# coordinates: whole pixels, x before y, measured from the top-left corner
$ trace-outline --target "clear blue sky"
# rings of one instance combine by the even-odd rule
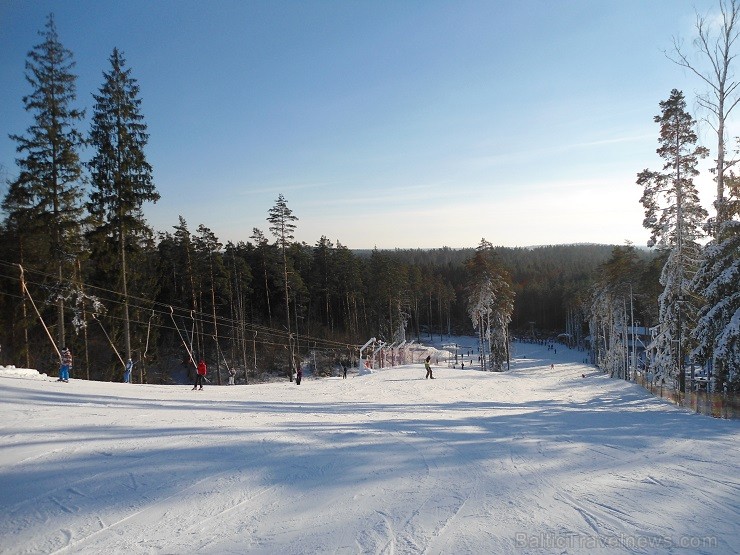
[[[147,153],[162,200],[144,210],[154,229],[171,231],[181,214],[194,232],[200,223],[210,227],[222,241],[248,240],[254,226],[267,233],[266,215],[281,192],[298,219],[296,239],[314,245],[322,235],[352,248],[475,247],[483,236],[495,245],[519,246],[582,242],[646,244],[636,174],[644,168],[658,169],[656,114],[673,87],[684,91],[691,112],[702,83],[664,57],[674,36],[684,38],[690,51],[696,10],[705,14],[717,9],[716,0],[577,0],[209,1],[130,0],[44,1],[0,0],[0,161],[8,178],[16,175],[15,146],[7,134],[24,134],[30,122],[21,101],[30,90],[23,76],[27,52],[40,41],[47,14],[54,11],[61,42],[75,54],[79,105],[90,113],[113,47],[123,51],[141,88],[142,110],[151,133]],[[701,192],[705,207],[711,208],[712,178],[704,173]],[[712,148],[710,131],[704,126],[701,141]]]

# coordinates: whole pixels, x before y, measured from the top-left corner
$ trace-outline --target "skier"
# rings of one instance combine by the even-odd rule
[[[343,379],[346,379],[347,377],[347,368],[343,363],[342,367],[343,373]]]
[[[56,381],[61,381],[67,383],[69,380],[69,374],[72,367],[73,360],[72,355],[69,349],[65,347],[62,351],[61,356],[61,364],[59,374],[59,379]]]
[[[203,390],[203,381],[206,375],[207,371],[207,367],[205,362],[203,358],[201,358],[198,364],[195,384],[192,390],[196,390],[199,386],[199,390]]]
[[[300,385],[302,377],[302,370],[300,366],[299,366],[296,373],[296,385]]]
[[[426,374],[425,378],[434,379],[433,375],[432,374],[432,370],[430,364],[430,356],[427,356],[425,362]]]
[[[131,381],[131,374],[133,367],[133,363],[132,359],[129,358],[126,363],[125,367],[124,376],[124,383],[130,383]]]
[[[229,369],[229,385],[235,385],[235,379],[236,371],[234,368],[230,368],[232,369]]]

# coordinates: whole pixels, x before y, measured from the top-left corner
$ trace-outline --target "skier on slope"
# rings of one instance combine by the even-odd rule
[[[69,380],[69,374],[72,367],[73,361],[71,351],[65,347],[61,353],[61,364],[59,374],[59,379],[56,381],[61,381],[67,383]]]
[[[434,379],[433,375],[432,374],[432,370],[430,365],[430,361],[431,357],[427,355],[425,362],[426,374],[425,378]]]
[[[131,375],[134,363],[133,363],[132,359],[129,358],[126,363],[125,367],[124,376],[124,380],[123,378],[124,383],[130,383],[131,381]]]
[[[207,371],[207,367],[205,362],[203,358],[200,358],[199,362],[197,366],[197,371],[195,384],[193,390],[199,389],[203,391],[203,381],[206,375]]]

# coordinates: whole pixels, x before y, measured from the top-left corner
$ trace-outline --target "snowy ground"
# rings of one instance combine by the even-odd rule
[[[34,372],[0,372],[0,553],[443,553],[447,554],[558,553],[739,553],[740,541],[740,423],[691,414],[653,397],[636,385],[604,377],[580,362],[584,354],[559,348],[557,355],[541,346],[519,344],[513,370],[502,375],[437,366],[434,381],[425,380],[421,364],[347,378],[226,387],[207,386],[203,392],[188,387],[71,381],[68,385]]]

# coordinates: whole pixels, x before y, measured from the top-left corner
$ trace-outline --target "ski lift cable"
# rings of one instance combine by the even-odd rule
[[[217,317],[222,326],[231,328],[244,326],[253,331],[260,331],[269,335],[285,337],[287,332],[278,328],[273,328],[252,323],[245,324],[229,318]],[[130,295],[125,296],[130,301],[136,301],[142,304],[129,304],[135,309],[152,311],[164,315],[167,308],[170,312],[174,310],[172,306],[164,303]],[[342,347],[344,343],[331,340],[308,337],[309,340],[316,341],[328,348],[335,347]],[[211,322],[211,316],[190,309],[191,318],[205,322]],[[88,284],[83,284],[88,289],[111,293],[117,297],[123,296],[118,292]],[[122,300],[102,296],[102,300],[115,304],[122,305]],[[35,270],[30,270],[38,275],[45,276],[58,281],[58,277]],[[31,281],[26,282],[41,287],[48,287],[48,285]],[[0,265],[10,266],[10,263],[0,260]],[[160,324],[153,324],[159,328],[168,328]],[[6,276],[14,280],[19,279],[14,276]],[[179,329],[175,323],[176,329],[179,334]],[[162,307],[161,311],[155,307]],[[184,312],[186,309],[178,309]],[[147,328],[151,325],[147,322]],[[29,290],[26,285],[25,290]]]
[[[151,330],[155,329],[173,331],[179,331],[177,327],[161,322],[155,324],[153,316],[164,315],[164,311],[149,308],[151,315],[147,320],[131,319],[130,323],[143,326],[147,328],[147,347],[145,347],[145,354],[148,353],[148,346]],[[323,351],[331,351],[339,349],[357,350],[359,345],[348,345],[344,343],[323,339],[317,339],[311,338],[311,340],[317,344],[317,349]],[[250,329],[254,326],[246,325],[253,334],[261,333],[265,338],[274,335],[282,335],[279,333],[274,333],[273,329],[268,327],[256,326],[259,330],[255,329]],[[260,345],[267,346],[282,346],[283,342],[278,342],[255,338],[251,340]],[[0,295],[11,298],[21,300],[27,297],[26,295],[22,296],[6,292],[0,292]],[[105,315],[107,319],[123,322],[123,318],[109,313]],[[16,280],[19,279],[14,276],[6,276]],[[221,324],[228,327],[228,324]],[[52,339],[52,344],[55,344]]]
[[[271,335],[283,336],[287,335],[285,331],[278,328],[272,328],[252,323],[247,324],[243,324],[232,319],[221,317],[216,318],[222,326],[232,328],[244,326],[252,330],[258,330]],[[152,310],[163,315],[168,311],[162,310],[157,310],[157,306],[165,307],[169,309],[170,305],[129,295],[127,299],[146,303],[147,306],[134,304],[130,304],[131,308],[142,310]],[[194,314],[190,317],[203,322],[209,322],[212,320],[211,315],[202,314],[196,311],[190,311]],[[121,305],[124,303],[120,300],[96,295],[103,301],[114,304]],[[337,346],[342,344],[341,343],[325,339],[316,339],[324,344]],[[111,291],[95,286],[84,284],[89,290],[95,289],[109,292]],[[27,282],[40,287],[46,287],[47,285],[40,283],[29,281]],[[13,276],[7,276],[13,279],[18,279]],[[119,296],[118,292],[112,292]],[[159,324],[158,327],[166,327]],[[178,310],[186,311],[183,308]]]

